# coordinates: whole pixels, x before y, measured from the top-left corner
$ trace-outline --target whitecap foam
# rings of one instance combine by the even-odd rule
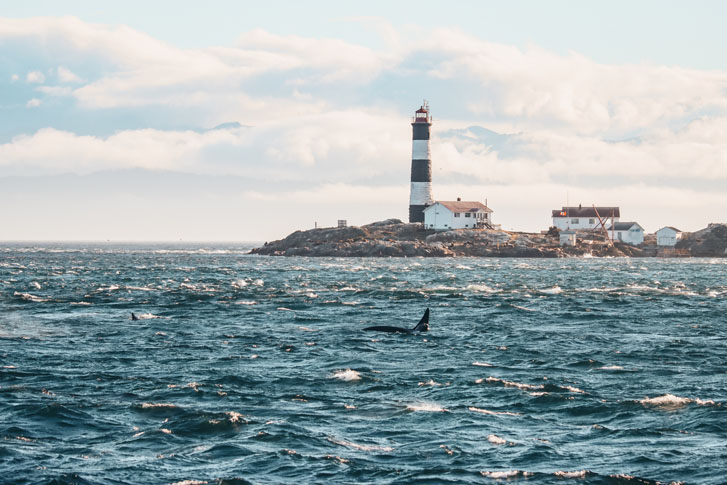
[[[575,393],[586,394],[586,392],[578,388],[571,386],[557,386],[559,387],[570,392]]]
[[[258,303],[256,301],[252,300],[240,300],[235,302],[234,303],[234,304],[239,305],[250,306],[255,305]]]
[[[468,410],[479,413],[489,415],[498,415],[517,416],[521,415],[520,413],[516,413],[503,411],[499,412],[500,411],[493,411],[485,409],[474,407],[468,407]]]
[[[245,422],[244,417],[244,415],[235,411],[229,411],[225,413],[229,416],[229,421],[234,424],[240,422]]]
[[[472,365],[475,366],[489,367],[493,367],[493,365],[488,363],[480,362],[473,362]]]
[[[557,285],[556,285],[551,288],[543,289],[539,290],[540,293],[548,295],[557,295],[562,293],[564,291]]]
[[[255,286],[262,287],[264,284],[264,280],[262,279],[256,279],[251,283]]]
[[[558,471],[554,472],[554,475],[559,477],[566,478],[585,478],[590,472],[586,470],[580,470],[578,471]]]
[[[40,290],[41,288],[41,287],[40,283],[34,281],[30,283],[35,289]]]
[[[649,398],[645,398],[639,401],[641,404],[646,405],[668,408],[672,408],[681,407],[690,403],[694,401],[689,398],[677,396],[670,394],[666,394],[660,396]]]
[[[531,472],[522,471],[518,470],[508,470],[506,471],[481,471],[480,474],[485,477],[489,478],[502,479],[506,479],[521,476],[525,477],[533,475]]]
[[[360,374],[357,371],[350,369],[343,370],[334,372],[331,378],[339,379],[345,381],[351,381],[360,380],[361,378]]]
[[[137,291],[156,291],[157,289],[155,288],[144,286],[139,287],[135,286],[126,286],[125,288],[126,290]]]
[[[596,369],[603,370],[623,370],[624,368],[624,367],[616,365],[612,365],[608,366],[603,366]]]
[[[475,291],[487,293],[494,293],[500,291],[487,286],[489,285],[479,284],[471,284],[469,285],[464,288],[471,291]]]
[[[523,311],[532,312],[536,312],[537,310],[530,308],[512,304],[512,308],[518,309]]]
[[[183,480],[181,481],[172,483],[169,485],[206,485],[210,482],[206,481],[194,480]]]
[[[248,286],[248,282],[242,279],[238,279],[233,281],[232,280],[231,286],[234,288],[238,289],[243,288]]]
[[[428,381],[424,382],[420,382],[419,381],[418,386],[433,386],[431,387],[438,386],[442,386],[442,384],[431,379]]]
[[[140,320],[151,319],[162,319],[166,317],[164,317],[152,314],[153,313],[142,313],[135,316]]]
[[[373,445],[359,444],[348,441],[342,440],[337,439],[332,437],[328,437],[328,440],[333,443],[350,448],[365,451],[378,451],[391,452],[395,450],[391,447],[387,446]]]
[[[513,381],[509,381],[493,377],[488,377],[485,381],[495,383],[500,383],[507,387],[513,387],[524,390],[530,390],[543,389],[544,385],[533,385],[515,382]]]
[[[651,398],[645,398],[639,401],[643,405],[653,406],[668,409],[672,409],[682,407],[688,404],[693,403],[704,406],[709,405],[716,405],[715,401],[711,400],[704,400],[697,398],[690,398],[672,395],[671,393]]]
[[[35,295],[33,295],[29,293],[24,293],[15,291],[12,295],[19,297],[24,300],[28,301],[37,302],[45,302],[49,301],[48,299]]]
[[[143,408],[175,408],[178,406],[177,405],[169,403],[142,403],[141,406]]]
[[[305,332],[315,332],[319,331],[317,329],[313,329],[305,326],[298,326],[298,329]]]
[[[494,434],[490,434],[487,438],[489,442],[498,445],[502,445],[507,443],[507,440],[504,439]]]
[[[415,412],[448,412],[447,408],[444,408],[438,404],[434,403],[413,403],[415,404],[410,404],[406,406],[407,410]]]

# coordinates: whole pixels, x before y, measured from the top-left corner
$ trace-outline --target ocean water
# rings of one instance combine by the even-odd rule
[[[400,259],[270,258],[245,255],[249,247],[224,245],[5,244],[0,245],[0,483],[109,484],[136,483],[501,483],[727,483],[727,259]],[[417,336],[363,332],[368,325],[397,325],[412,328],[429,306],[431,331]]]

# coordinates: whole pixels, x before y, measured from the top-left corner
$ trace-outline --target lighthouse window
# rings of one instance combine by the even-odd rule
[[[460,213],[456,213],[455,211],[454,216],[455,217],[460,217],[461,214]]]

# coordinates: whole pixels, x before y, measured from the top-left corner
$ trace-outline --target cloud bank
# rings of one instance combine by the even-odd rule
[[[137,170],[175,172],[203,176],[232,176],[267,183],[265,192],[242,184],[235,207],[285,199],[293,216],[265,233],[239,232],[229,237],[248,238],[283,236],[303,217],[333,222],[350,214],[351,223],[367,223],[377,215],[406,217],[411,132],[408,120],[423,96],[430,99],[435,117],[433,143],[435,198],[487,198],[502,226],[534,231],[548,227],[550,210],[566,203],[620,205],[625,218],[635,218],[650,231],[667,224],[693,230],[720,218],[727,201],[721,189],[727,177],[727,72],[654,65],[602,65],[575,52],[562,56],[533,45],[523,48],[486,42],[457,29],[396,30],[378,21],[385,47],[377,50],[335,39],[277,35],[260,29],[242,33],[234,45],[185,50],[128,27],[91,24],[72,17],[54,18],[0,19],[0,50],[9,61],[0,66],[0,86],[4,91],[0,129],[0,177],[86,176],[102,171]]]

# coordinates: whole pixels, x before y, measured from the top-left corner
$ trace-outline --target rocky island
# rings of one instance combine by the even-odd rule
[[[261,247],[251,250],[252,254],[279,256],[389,257],[451,257],[462,256],[485,257],[539,257],[548,258],[590,256],[598,257],[611,256],[619,257],[690,256],[725,257],[727,248],[727,224],[713,224],[702,230],[687,234],[669,251],[657,249],[654,237],[647,237],[644,244],[636,246],[615,242],[611,245],[601,233],[591,233],[580,235],[576,246],[560,246],[558,232],[553,228],[546,233],[530,233],[483,229],[439,231],[424,229],[421,224],[407,224],[395,218],[358,227],[322,228],[294,232],[284,239],[266,243]]]

